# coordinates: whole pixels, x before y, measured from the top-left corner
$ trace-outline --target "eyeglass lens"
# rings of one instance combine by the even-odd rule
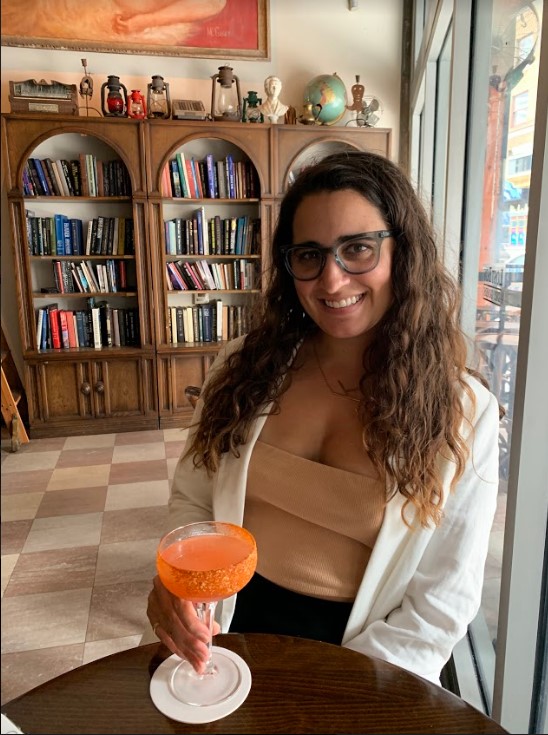
[[[381,240],[371,237],[362,236],[332,248],[322,248],[303,245],[291,247],[287,251],[287,262],[292,275],[298,279],[312,279],[318,277],[323,269],[328,253],[336,254],[337,261],[347,272],[357,274],[364,273],[376,267],[379,257]]]

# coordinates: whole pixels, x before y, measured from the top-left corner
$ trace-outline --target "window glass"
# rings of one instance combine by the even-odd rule
[[[523,274],[526,255],[528,209],[533,147],[534,123],[537,92],[541,2],[517,2],[513,0],[492,0],[490,75],[481,81],[485,94],[487,124],[484,143],[483,183],[477,287],[475,341],[480,368],[504,410],[499,439],[500,455],[498,509],[491,535],[480,616],[484,622],[491,648],[491,655],[496,657],[504,529],[514,408],[515,385],[519,342]],[[494,674],[494,666],[480,666],[485,676]],[[487,692],[492,691],[493,680],[485,682]],[[484,652],[477,650],[480,660]],[[473,68],[472,76],[479,71]]]

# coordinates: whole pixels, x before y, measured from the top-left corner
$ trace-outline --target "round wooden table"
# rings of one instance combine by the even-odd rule
[[[204,725],[187,725],[167,718],[156,709],[149,696],[150,676],[169,653],[160,643],[132,649],[97,660],[53,679],[4,705],[3,712],[26,733],[129,733],[136,735],[147,733],[469,733],[506,733],[502,727],[453,694],[397,667],[338,646],[291,637],[256,634],[228,634],[216,636],[215,643],[235,651],[247,661],[252,673],[252,686],[248,697],[241,707],[226,718]]]

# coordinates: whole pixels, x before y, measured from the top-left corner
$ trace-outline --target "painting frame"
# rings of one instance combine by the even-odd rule
[[[7,13],[10,5],[19,13],[18,18],[25,17],[21,10],[21,0],[4,0],[1,42],[2,46],[22,47],[52,50],[72,50],[103,53],[165,56],[191,58],[242,59],[270,61],[270,41],[269,0],[225,0],[223,11],[203,23],[202,37],[208,32],[212,39],[210,46],[199,40],[191,45],[156,42],[151,43],[133,42],[116,37],[111,40],[99,40],[82,38],[72,39],[42,35],[30,35],[35,33],[34,29],[29,33],[13,33],[5,32]],[[229,22],[233,21],[229,11],[237,6],[240,12],[244,2],[251,11],[248,17],[253,19],[253,28],[245,28],[246,15],[238,12],[238,26],[247,37],[253,36],[254,40],[248,44],[249,48],[227,48],[222,46],[210,31],[216,18],[220,18],[224,13]],[[67,0],[48,0],[50,8],[66,8]],[[222,37],[223,27],[217,33],[217,37]],[[79,30],[80,35],[86,32]],[[175,0],[171,4],[177,6]],[[171,25],[169,31],[176,26]],[[208,21],[211,26],[206,28]],[[199,39],[195,32],[194,37]]]

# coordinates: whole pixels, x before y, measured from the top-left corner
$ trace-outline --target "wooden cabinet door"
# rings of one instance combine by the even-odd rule
[[[93,409],[90,367],[88,361],[41,361],[27,365],[29,412],[31,430],[31,435],[35,437],[62,433],[63,429],[78,424],[86,426],[88,421],[92,422],[94,414]],[[53,431],[57,426],[57,431],[47,433],[50,427]]]
[[[153,358],[134,357],[111,360],[95,360],[91,366],[94,413],[97,418],[107,418],[157,415],[156,402],[153,389],[154,382],[153,369]]]
[[[193,413],[193,409],[185,395],[185,388],[190,385],[201,387],[208,371],[215,357],[215,352],[201,353],[189,351],[186,353],[158,355],[158,359],[160,415],[160,428],[165,428],[188,425]]]

